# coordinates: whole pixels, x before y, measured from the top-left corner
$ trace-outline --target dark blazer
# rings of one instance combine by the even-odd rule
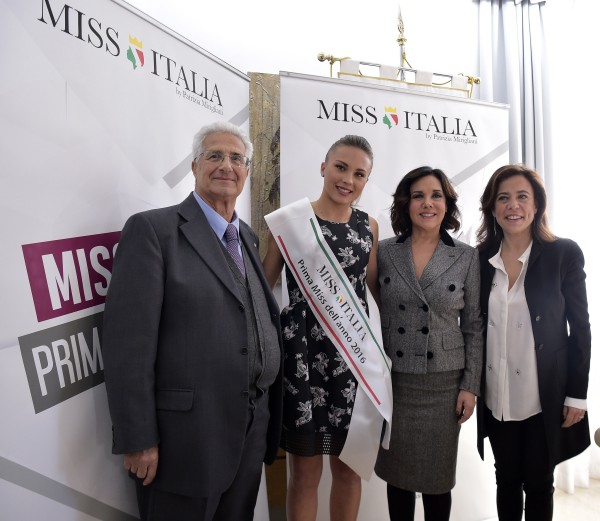
[[[220,493],[230,485],[238,468],[246,431],[249,402],[248,391],[247,332],[243,304],[222,247],[194,197],[191,193],[180,205],[135,214],[125,224],[114,263],[112,277],[106,301],[102,342],[106,385],[113,428],[113,452],[119,454],[159,446],[158,469],[154,484],[159,489],[188,496],[205,497]],[[257,237],[247,224],[240,220],[240,236],[250,259],[261,279],[273,323],[279,331],[279,309],[264,276],[259,256]],[[270,418],[265,463],[273,461],[278,448],[282,410],[282,371],[269,391]]]
[[[534,239],[524,283],[525,293],[532,324],[537,364],[539,392],[551,464],[555,465],[582,452],[590,443],[588,416],[568,429],[560,428],[565,397],[586,399],[590,364],[591,344],[591,335],[587,303],[583,254],[577,243],[567,239],[558,239],[553,242],[542,243]],[[485,324],[487,324],[488,302],[495,270],[488,261],[498,252],[499,245],[492,249],[480,252],[481,274],[481,306]],[[483,419],[485,400],[485,369],[482,374],[482,391],[481,406],[477,407],[478,433],[478,450],[483,459],[483,440],[487,435]]]
[[[412,255],[410,237],[403,236],[380,241],[378,249],[378,276],[381,289],[381,321],[384,346],[392,362],[392,371],[404,373],[427,373],[463,369],[460,388],[478,395],[482,362],[482,325],[479,306],[479,265],[477,251],[473,247],[451,238],[447,232],[442,231],[440,242],[418,281],[416,277]]]

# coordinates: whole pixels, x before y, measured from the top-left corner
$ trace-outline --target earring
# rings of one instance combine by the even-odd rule
[[[493,223],[494,235],[497,235],[496,222],[496,218],[494,216],[493,220]]]
[[[321,172],[321,177],[325,178],[324,177],[324,173],[322,172]]]

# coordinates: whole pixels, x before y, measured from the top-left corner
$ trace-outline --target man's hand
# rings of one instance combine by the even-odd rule
[[[131,472],[141,479],[144,479],[143,484],[145,486],[150,484],[155,479],[158,462],[158,447],[156,446],[149,449],[145,449],[141,451],[130,453],[125,455],[123,465],[126,470]]]

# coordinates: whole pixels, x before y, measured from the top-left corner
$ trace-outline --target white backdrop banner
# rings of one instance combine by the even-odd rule
[[[288,204],[302,196],[315,200],[321,192],[320,166],[330,145],[345,134],[363,135],[370,143],[374,152],[374,168],[358,205],[379,221],[381,239],[392,235],[388,214],[393,194],[400,179],[411,169],[425,165],[442,169],[451,179],[459,194],[459,205],[463,216],[462,239],[471,243],[479,217],[479,198],[486,181],[496,168],[508,161],[508,106],[502,105],[342,80],[338,80],[281,72],[281,206]]]
[[[459,195],[458,205],[462,213],[462,227],[457,237],[472,244],[479,221],[479,198],[488,179],[495,169],[508,162],[508,106],[345,80],[317,77],[281,72],[281,205],[287,205],[305,196],[314,201],[322,190],[320,166],[329,147],[339,138],[348,134],[362,135],[369,140],[374,152],[374,166],[358,206],[377,219],[380,227],[380,239],[392,236],[389,214],[393,194],[401,178],[412,169],[425,165],[442,169],[451,179]],[[477,521],[495,516],[495,490],[491,458],[482,463],[476,451],[476,424],[474,419],[462,426],[458,455],[457,484],[453,492],[452,520]],[[360,521],[387,518],[386,484],[376,477],[364,484],[359,517]],[[317,521],[330,519],[327,509],[331,479],[325,471],[319,489],[319,509]],[[417,518],[422,515],[422,504],[417,501]]]
[[[220,119],[248,126],[248,77],[120,1],[0,0],[0,160],[1,286],[4,297],[0,305],[0,519],[123,520],[138,518],[132,484],[121,467],[121,457],[111,456],[111,427],[105,395],[102,354],[102,312],[116,246],[126,218],[135,212],[181,202],[194,187],[190,170],[192,136],[203,125]],[[243,218],[249,217],[249,195],[246,191],[238,209]]]

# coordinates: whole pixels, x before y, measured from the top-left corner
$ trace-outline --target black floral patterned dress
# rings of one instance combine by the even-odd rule
[[[286,266],[289,305],[282,310],[281,321],[284,343],[284,420],[281,446],[289,453],[304,456],[320,454],[339,455],[345,442],[353,409],[357,383],[349,368],[314,316],[290,271]],[[373,246],[373,237],[367,214],[354,208],[348,223],[334,223],[317,218],[326,241],[352,284],[359,299],[367,312],[366,295],[366,272],[370,252]]]

